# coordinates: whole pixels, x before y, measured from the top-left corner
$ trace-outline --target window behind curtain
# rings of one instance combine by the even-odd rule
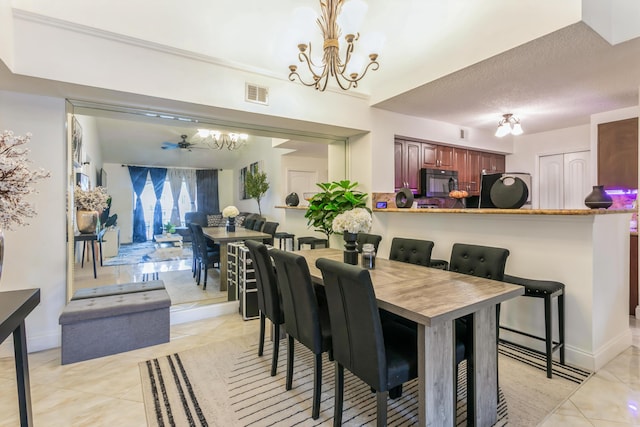
[[[153,216],[155,204],[155,197],[152,180],[148,177],[141,197],[145,221],[147,225],[147,237],[149,240],[153,239],[153,230],[151,224],[153,224]],[[173,204],[173,200],[170,187],[168,180],[166,180],[163,190],[160,202],[161,202],[162,211],[163,225],[170,221]],[[183,181],[179,199],[179,207],[181,224],[172,224],[175,226],[185,226],[184,214],[190,211],[191,207],[191,201],[189,197],[185,182]]]

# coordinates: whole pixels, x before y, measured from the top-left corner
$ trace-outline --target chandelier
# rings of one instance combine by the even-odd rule
[[[198,129],[197,135],[203,139],[204,143],[208,145],[210,148],[222,150],[223,148],[227,148],[229,150],[234,150],[239,148],[245,143],[248,138],[248,134],[234,133],[230,133],[226,134],[216,130],[202,129]]]
[[[359,40],[360,34],[353,27],[357,26],[355,20],[364,15],[367,5],[361,0],[350,0],[345,7],[351,9],[347,11],[339,18],[344,0],[320,0],[321,16],[317,18],[317,23],[321,30],[324,37],[322,63],[318,64],[313,61],[311,43],[298,43],[298,61],[304,64],[311,74],[312,81],[305,81],[297,71],[298,67],[294,65],[289,66],[289,80],[294,81],[297,77],[304,86],[312,86],[321,91],[325,90],[330,77],[334,77],[340,87],[344,90],[357,87],[359,81],[365,76],[369,69],[378,70],[377,53],[369,53],[369,63],[362,69],[363,56],[354,55],[354,42]],[[345,30],[344,60],[340,56],[340,40],[341,30]],[[339,25],[338,20],[344,25]]]
[[[522,128],[520,124],[520,120],[511,114],[503,114],[503,118],[499,121],[495,136],[499,137],[503,137],[508,134],[515,135],[521,135],[523,132]]]

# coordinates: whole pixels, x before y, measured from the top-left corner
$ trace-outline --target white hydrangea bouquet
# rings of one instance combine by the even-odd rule
[[[76,186],[74,194],[75,201],[75,205],[78,209],[83,210],[94,211],[101,213],[108,205],[107,201],[109,197],[106,191],[103,187],[97,187],[92,190],[82,190],[81,186]]]
[[[366,232],[370,231],[372,223],[372,218],[370,212],[364,208],[355,208],[339,214],[333,219],[332,228],[335,233],[346,233],[344,232],[355,234],[362,232]]]
[[[239,215],[239,210],[234,206],[228,206],[224,208],[222,212],[222,216],[226,218],[234,218]]]
[[[50,176],[49,172],[41,168],[33,171],[29,170],[27,155],[30,149],[18,147],[29,142],[32,134],[28,133],[24,136],[16,136],[12,131],[4,130],[0,135],[0,231],[6,229],[11,230],[14,225],[20,226],[27,225],[25,218],[33,217],[36,213],[32,204],[25,200],[25,196],[37,192],[32,186],[39,180]]]

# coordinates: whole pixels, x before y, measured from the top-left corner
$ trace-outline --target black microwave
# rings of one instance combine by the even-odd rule
[[[450,170],[422,168],[420,174],[420,190],[422,195],[426,197],[449,197],[449,192],[458,189],[458,172]]]

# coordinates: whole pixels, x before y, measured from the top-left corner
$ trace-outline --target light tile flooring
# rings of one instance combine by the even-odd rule
[[[172,326],[170,343],[64,366],[60,365],[60,351],[55,349],[29,354],[32,398],[35,426],[92,426],[146,426],[142,396],[138,363],[159,356],[221,341],[227,338],[247,334],[258,336],[258,321],[244,321],[236,314]],[[632,318],[633,346],[621,354],[586,382],[565,402],[540,425],[545,427],[558,426],[592,426],[597,427],[640,426],[640,416],[637,411],[640,406],[640,322]],[[1,358],[0,363],[0,426],[19,426],[15,383],[15,372],[12,358]]]

